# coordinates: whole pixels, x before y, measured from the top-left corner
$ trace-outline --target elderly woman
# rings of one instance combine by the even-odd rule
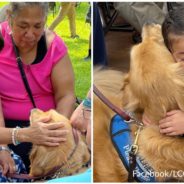
[[[29,126],[29,115],[32,108],[39,108],[45,111],[51,109],[55,109],[63,115],[69,118],[73,112],[75,100],[74,93],[74,76],[69,56],[67,52],[67,48],[61,38],[54,33],[44,28],[47,18],[48,4],[40,2],[11,2],[8,11],[8,21],[1,23],[1,34],[4,40],[4,46],[0,53],[0,79],[1,83],[0,88],[1,105],[0,112],[1,139],[6,141],[8,143],[14,143],[7,146],[0,147],[0,164],[2,167],[2,172],[4,176],[7,172],[15,172],[15,164],[8,149],[11,148],[15,153],[21,157],[26,167],[27,171],[29,171],[29,161],[28,154],[31,148],[31,143],[52,146],[56,146],[61,142],[65,140],[66,131],[62,122],[48,125],[45,122],[49,119],[40,119],[40,122],[33,122],[33,125]],[[62,126],[63,130],[56,130]]]

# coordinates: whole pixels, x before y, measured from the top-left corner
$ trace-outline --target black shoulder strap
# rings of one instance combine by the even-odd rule
[[[4,45],[4,40],[2,34],[2,28],[0,24],[0,51],[3,49]]]
[[[17,63],[19,68],[22,79],[24,83],[24,85],[31,101],[33,105],[34,108],[36,108],[36,106],[35,102],[33,98],[32,92],[29,85],[25,72],[23,68],[22,62],[20,57],[19,52],[14,42],[13,38],[12,37],[12,41],[14,48],[14,49],[16,56]]]

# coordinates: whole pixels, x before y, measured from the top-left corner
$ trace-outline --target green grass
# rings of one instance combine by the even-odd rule
[[[89,89],[91,85],[91,62],[86,62],[82,59],[88,55],[89,40],[90,30],[90,25],[86,23],[85,24],[85,20],[89,5],[89,3],[85,2],[80,2],[76,9],[76,31],[79,36],[79,38],[74,39],[70,38],[69,22],[68,21],[67,17],[65,17],[63,21],[55,28],[55,32],[63,39],[67,46],[72,63],[75,75],[75,88],[76,96],[80,98],[84,98]],[[50,25],[56,15],[57,15],[59,7],[59,2],[57,2],[56,11],[57,11],[53,18],[53,14],[50,10],[48,17],[47,24],[48,27]],[[8,2],[0,2],[0,7],[4,6]]]
[[[7,2],[0,2],[0,7],[2,7],[7,4],[9,3]]]
[[[81,2],[76,9],[76,31],[79,36],[79,39],[71,39],[70,36],[69,23],[67,17],[65,17],[63,21],[56,27],[55,32],[62,37],[68,47],[69,51],[69,54],[71,58],[75,74],[75,83],[76,95],[81,98],[84,98],[91,84],[91,62],[84,62],[83,58],[87,56],[88,52],[89,39],[90,29],[90,25],[85,23],[85,18],[88,10],[89,4],[86,2]],[[53,16],[51,12],[48,17],[47,25],[49,26],[53,20]],[[56,8],[58,11],[59,6],[57,2],[57,8]]]

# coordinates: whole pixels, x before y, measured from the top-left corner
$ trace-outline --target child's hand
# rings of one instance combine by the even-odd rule
[[[165,118],[159,121],[159,123],[160,133],[161,133],[171,136],[180,135],[184,134],[184,112],[180,110],[173,110],[169,112],[168,111]]]

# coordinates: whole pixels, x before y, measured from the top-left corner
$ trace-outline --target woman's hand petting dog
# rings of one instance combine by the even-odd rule
[[[5,150],[3,152],[3,149],[0,153],[1,157],[0,155],[0,164],[2,175],[4,176],[8,173],[14,173],[16,172],[16,168],[14,160],[12,158],[10,153]]]
[[[160,134],[161,133],[171,136],[181,135],[184,134],[184,112],[180,110],[173,110],[171,111],[166,113],[166,117],[159,121]]]
[[[64,141],[66,141],[66,136],[68,132],[69,131],[65,129],[65,124],[64,122],[60,122],[49,124],[46,123],[52,118],[48,117],[47,118],[43,118],[38,120],[38,121],[31,123],[30,127],[24,129],[20,129],[18,135],[18,140],[21,142],[32,142],[33,144],[49,146],[59,146],[60,143]]]

